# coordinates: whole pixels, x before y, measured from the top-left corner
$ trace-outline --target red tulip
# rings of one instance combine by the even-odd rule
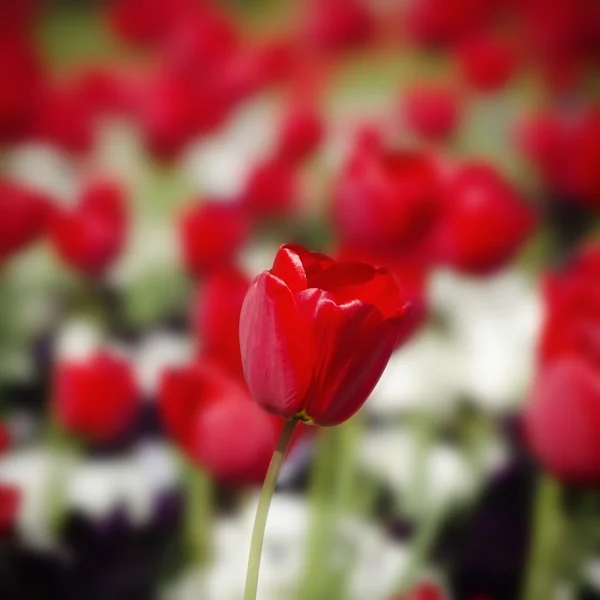
[[[132,423],[138,408],[138,392],[131,367],[125,360],[111,355],[106,352],[99,352],[89,358],[79,361],[66,361],[58,365],[53,387],[53,409],[56,419],[66,431],[96,441],[106,441],[121,435]]]
[[[8,35],[21,35],[26,36],[31,33],[37,16],[40,0],[3,0],[0,4],[0,39]]]
[[[262,484],[276,441],[278,432],[276,420],[264,412],[253,402],[244,386],[236,382],[215,366],[203,361],[185,367],[167,370],[164,374],[159,396],[162,418],[168,433],[193,462],[205,468],[220,480],[231,483]]]
[[[516,62],[514,53],[506,41],[482,34],[478,34],[463,41],[458,48],[458,59],[464,78],[474,89],[484,92],[491,92],[504,88],[516,70]]]
[[[42,72],[41,65],[31,44],[24,37],[6,34],[0,36],[0,142],[10,142],[20,139],[30,132],[36,108],[36,101],[42,85]],[[3,23],[1,12],[0,23]]]
[[[422,582],[415,586],[411,592],[407,595],[394,597],[392,600],[446,600],[447,596],[440,586],[431,582]]]
[[[438,169],[429,156],[414,152],[400,152],[374,147],[361,150],[348,163],[342,173],[333,198],[333,219],[336,230],[343,245],[369,251],[391,253],[400,251],[413,244],[430,230],[439,212],[440,200],[440,185]]]
[[[472,273],[484,273],[499,268],[512,259],[532,232],[536,221],[534,212],[512,185],[504,179],[491,167],[483,163],[473,163],[462,166],[447,185],[445,210],[440,219],[437,243],[441,259],[455,268]]]
[[[243,206],[254,216],[260,218],[274,218],[286,216],[295,209],[298,198],[298,187],[296,166],[277,157],[256,165],[246,184],[242,199]]]
[[[21,499],[22,495],[20,490],[16,487],[0,483],[0,538],[8,534],[13,527],[15,523],[21,503]]]
[[[285,245],[277,253],[272,269],[261,274],[253,282],[243,304],[240,319],[240,344],[244,374],[253,398],[266,410],[287,419],[296,418],[319,425],[336,425],[350,418],[364,403],[379,379],[407,324],[408,305],[400,305],[400,294],[394,278],[389,271],[362,263],[337,262],[324,255],[310,252],[298,246]]]
[[[179,221],[179,230],[181,253],[188,271],[193,275],[198,276],[209,270],[232,264],[241,248],[248,239],[250,231],[250,223],[244,211],[238,205],[228,205],[215,202],[206,201],[192,204],[184,210]]]
[[[209,81],[194,79],[186,75],[170,70],[156,72],[147,83],[145,93],[140,94],[137,115],[147,147],[154,156],[161,160],[170,160],[177,156],[196,136],[211,130],[221,124],[230,107],[224,94]]]
[[[84,96],[78,88],[76,79],[59,85],[54,83],[47,84],[41,91],[37,100],[36,110],[34,118],[32,135],[65,151],[75,155],[86,154],[92,149],[95,139],[96,116],[88,97]]]
[[[365,44],[372,38],[374,31],[374,20],[365,3],[358,0],[311,0],[306,8],[305,19],[302,25],[302,36],[309,49],[315,48],[319,50],[336,52],[348,50]]]
[[[202,354],[213,362],[222,366],[234,376],[242,376],[242,370],[239,339],[239,318],[242,304],[250,283],[249,279],[238,269],[233,267],[214,272],[205,277],[198,289],[194,305],[194,315],[195,329],[201,342]]]
[[[493,9],[493,3],[488,0],[417,0],[409,5],[409,11],[406,16],[402,15],[408,26],[411,37],[419,43],[428,46],[433,46],[453,44],[461,37],[473,31],[478,30],[488,17]]]
[[[577,196],[584,204],[596,210],[600,209],[600,104],[596,104],[587,111],[576,126],[570,158],[572,162],[572,172]]]
[[[525,412],[526,433],[530,449],[536,458],[555,476],[570,482],[597,483],[600,478],[600,380],[598,366],[578,357],[567,356],[556,360],[544,366],[537,375],[530,400]]]
[[[18,185],[4,180],[0,180],[0,264],[14,253],[19,251],[42,236],[47,230],[53,210],[51,201],[40,193],[29,190]]]
[[[280,126],[278,145],[276,152],[278,157],[295,164],[309,157],[317,148],[323,138],[324,124],[320,115],[313,106],[306,104],[292,106],[285,116]]]
[[[121,253],[126,239],[128,222],[124,192],[118,183],[108,180],[99,180],[90,183],[83,192],[76,208],[72,211],[57,214],[54,220],[51,234],[55,250],[65,263],[86,274],[93,276],[102,275]]]
[[[458,97],[452,89],[443,87],[425,87],[421,86],[408,90],[403,98],[402,109],[404,120],[409,129],[427,138],[437,139],[446,138],[455,131],[459,118],[459,106]]]
[[[600,367],[600,245],[591,244],[579,251],[563,271],[546,276],[544,288],[547,313],[539,344],[539,357],[543,365],[562,356],[578,355]]]
[[[520,150],[531,162],[546,185],[562,189],[566,186],[565,175],[565,149],[568,143],[568,133],[567,128],[558,115],[551,112],[543,112],[530,115],[521,121],[517,130],[517,143]]]
[[[189,0],[113,0],[108,3],[107,14],[108,22],[115,33],[127,42],[142,44],[150,44],[162,41],[181,20],[189,16],[194,3]]]

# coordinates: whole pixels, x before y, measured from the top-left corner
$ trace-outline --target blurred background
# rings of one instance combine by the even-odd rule
[[[396,353],[364,409],[341,427],[299,430],[282,472],[267,525],[259,598],[323,600],[535,600],[600,598],[600,344],[600,246],[596,243],[600,205],[600,2],[585,0],[0,0],[0,599],[241,600],[255,504],[282,422],[259,409],[244,384],[237,334],[241,302],[252,278],[271,265],[279,245],[290,241],[346,260],[363,260],[391,269],[413,307],[410,338]]]

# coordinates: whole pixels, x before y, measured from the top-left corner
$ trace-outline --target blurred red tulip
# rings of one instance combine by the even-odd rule
[[[445,592],[441,589],[439,585],[432,582],[423,582],[416,585],[410,593],[406,595],[400,595],[396,596],[391,600],[445,600],[448,598]]]
[[[53,412],[58,422],[67,432],[84,437],[92,441],[107,441],[119,436],[132,424],[138,410],[139,398],[131,366],[124,360],[103,351],[81,361],[64,361],[58,365],[53,387]]]
[[[493,10],[493,3],[488,0],[416,0],[409,4],[408,14],[404,15],[402,21],[406,21],[410,35],[417,43],[428,46],[450,45],[454,43],[461,37],[480,28],[490,15]]]
[[[107,4],[107,20],[113,31],[125,41],[137,44],[149,44],[161,42],[182,19],[189,18],[194,6],[194,0],[110,0]]]
[[[22,499],[22,494],[20,490],[13,486],[0,483],[0,539],[9,533],[13,527],[17,518]]]
[[[286,160],[275,157],[255,165],[246,183],[242,198],[242,203],[249,213],[258,218],[281,218],[293,212],[297,205],[298,197],[297,167]]]
[[[570,482],[597,483],[600,478],[600,380],[598,366],[576,356],[564,356],[543,366],[538,372],[529,403],[525,411],[525,419],[527,438],[531,452],[556,477]]]
[[[278,433],[278,421],[263,411],[253,402],[244,386],[236,382],[214,365],[204,362],[198,362],[185,367],[167,370],[163,376],[159,397],[162,418],[167,432],[194,463],[206,469],[221,481],[239,484],[262,484],[275,446]]]
[[[438,214],[440,205],[440,185],[438,169],[431,158],[424,153],[395,151],[375,147],[360,150],[353,156],[345,167],[337,184],[333,200],[332,214],[334,226],[342,244],[358,249],[391,254],[402,250],[422,237],[432,226]]]
[[[548,111],[528,115],[518,124],[517,135],[517,144],[520,150],[531,162],[538,172],[544,183],[551,187],[556,186],[564,190],[565,182],[565,175],[564,152],[568,142],[567,127],[557,114]]]
[[[600,244],[594,243],[581,249],[563,270],[546,276],[544,290],[546,309],[546,317],[539,343],[539,357],[542,364],[567,355],[578,355],[600,368]]]
[[[277,252],[272,269],[264,272],[253,281],[244,301],[240,318],[240,345],[245,378],[253,397],[265,410],[287,419],[295,418],[322,426],[336,425],[350,418],[364,403],[379,379],[399,339],[405,333],[409,305],[400,305],[400,295],[395,279],[389,271],[372,267],[364,263],[337,262],[324,255],[310,252],[299,246],[285,245]]]
[[[0,3],[0,38],[4,39],[6,35],[10,36],[14,35],[25,36],[31,34],[39,11],[40,0],[3,0]]]
[[[33,136],[53,145],[67,152],[77,155],[86,154],[92,149],[95,139],[95,132],[96,116],[88,98],[81,94],[74,81],[70,81],[62,84],[50,83],[44,87],[37,98],[36,109],[33,124]]]
[[[505,40],[495,38],[488,34],[481,34],[471,36],[460,43],[458,47],[458,61],[464,77],[468,84],[478,91],[485,92],[493,92],[505,87],[513,75],[516,69],[516,59],[512,49]]]
[[[195,276],[199,276],[207,271],[232,264],[241,248],[248,239],[250,232],[250,223],[247,216],[240,206],[231,204],[226,204],[205,200],[190,204],[183,212],[179,220],[179,231],[180,245],[182,257],[188,271]]]
[[[0,143],[11,142],[17,140],[30,133],[37,103],[37,98],[42,85],[42,70],[41,65],[30,42],[23,37],[8,34],[0,36]]]
[[[198,289],[194,303],[194,319],[195,329],[202,346],[202,354],[213,362],[220,365],[234,376],[243,378],[239,340],[239,318],[242,304],[250,283],[249,279],[237,268],[232,267],[216,271],[205,277]]]
[[[572,162],[572,169],[577,198],[591,208],[600,209],[600,104],[596,104],[588,109],[576,126],[570,158]]]
[[[48,229],[53,211],[51,200],[46,196],[5,180],[0,180],[0,265],[9,257],[41,237]]]
[[[409,129],[426,138],[441,139],[448,137],[455,131],[460,117],[460,109],[458,96],[451,88],[439,86],[418,86],[408,90],[403,97],[401,107],[405,124]]]
[[[121,185],[114,181],[101,179],[89,183],[80,196],[78,204],[74,210],[57,213],[52,223],[51,237],[55,250],[64,262],[74,268],[88,275],[97,276],[105,272],[121,254],[126,240],[128,228],[128,219],[125,194]]]
[[[329,52],[337,52],[349,50],[363,45],[372,39],[375,25],[373,16],[369,10],[368,3],[358,0],[312,0],[305,5],[304,19],[301,25],[301,35],[308,48]]]
[[[457,269],[471,273],[486,273],[501,267],[512,259],[532,233],[536,224],[535,213],[518,191],[493,168],[485,163],[471,163],[462,166],[451,178],[446,189],[445,210],[440,218],[436,241],[440,259]]]
[[[323,137],[324,131],[324,125],[323,120],[316,107],[308,103],[300,103],[290,107],[286,113],[280,125],[279,132],[278,146],[276,152],[278,157],[284,161],[288,161],[295,164],[309,157],[318,147]]]

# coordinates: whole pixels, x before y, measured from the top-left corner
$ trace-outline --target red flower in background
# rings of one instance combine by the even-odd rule
[[[40,0],[3,0],[0,4],[0,38],[4,38],[7,35],[14,35],[25,36],[30,34],[37,16],[40,3]]]
[[[525,414],[527,438],[531,451],[544,466],[556,476],[567,481],[597,483],[600,478],[600,380],[598,366],[576,356],[564,356],[543,366],[538,373]]]
[[[584,204],[596,210],[600,209],[600,104],[596,104],[588,109],[577,124],[574,133],[570,157],[572,164],[573,177],[578,197]]]
[[[260,409],[251,399],[245,387],[228,376],[224,371],[206,362],[197,362],[186,367],[167,370],[163,376],[159,397],[161,413],[167,432],[194,463],[206,469],[218,479],[229,483],[246,484],[260,484],[264,479],[276,441],[278,433],[278,421]]]
[[[244,211],[237,205],[214,202],[204,200],[189,205],[183,212],[179,220],[179,241],[183,261],[187,269],[192,275],[199,276],[208,271],[232,264],[250,234],[250,223]]]
[[[446,594],[439,585],[432,582],[423,582],[416,585],[408,595],[394,596],[393,600],[446,600],[447,596]]]
[[[0,35],[0,142],[10,142],[21,139],[31,131],[38,95],[42,86],[42,70],[40,62],[31,43],[22,36],[14,35],[14,31]],[[0,23],[4,24],[1,11],[0,6]]]
[[[125,244],[128,227],[128,219],[125,194],[120,184],[114,181],[101,179],[89,183],[82,193],[74,210],[57,213],[52,223],[51,239],[57,253],[65,263],[87,275],[96,276],[103,274],[113,263],[121,253]]]
[[[495,38],[488,34],[478,33],[462,41],[457,48],[458,60],[463,76],[469,85],[480,92],[493,92],[505,87],[513,75],[516,69],[516,58],[512,49],[505,39]]]
[[[436,241],[440,260],[460,270],[472,273],[484,273],[497,269],[512,259],[532,233],[536,224],[535,212],[521,196],[519,192],[492,167],[484,163],[471,163],[462,166],[451,178],[446,188],[444,210],[440,218]]]
[[[260,219],[271,218],[281,218],[287,216],[295,210],[298,200],[297,167],[286,160],[276,157],[255,165],[254,169],[250,174],[242,196],[242,204],[253,216]]]
[[[139,396],[132,370],[128,362],[103,351],[81,361],[65,361],[59,364],[55,375],[52,398],[53,404],[53,412],[57,420],[66,431],[93,441],[108,441],[122,434],[132,423],[138,410]]]
[[[373,17],[368,8],[368,4],[358,0],[311,0],[307,5],[304,20],[301,24],[301,36],[308,49],[329,52],[340,52],[355,48],[365,44],[373,38],[375,25]]]
[[[370,146],[356,152],[344,169],[337,183],[333,199],[333,223],[342,245],[362,250],[391,254],[404,250],[428,233],[438,216],[440,205],[440,183],[438,167],[428,155],[422,153],[394,151],[375,146]]]
[[[295,164],[309,157],[318,147],[323,137],[324,131],[324,123],[322,118],[315,106],[308,103],[300,103],[288,109],[280,125],[278,145],[276,151],[277,156],[283,160]]]
[[[202,281],[197,290],[193,311],[195,331],[200,341],[203,356],[220,365],[234,376],[243,378],[239,340],[239,320],[242,304],[250,283],[249,279],[237,268],[231,267],[208,274]]]
[[[14,526],[21,504],[22,495],[20,490],[16,487],[0,483],[0,539],[9,533]]]
[[[407,23],[410,36],[419,44],[428,46],[451,45],[467,34],[480,29],[494,10],[494,3],[487,0],[416,0],[409,4],[408,14],[402,14],[402,21]]]
[[[540,364],[525,415],[527,439],[531,451],[540,462],[557,477],[572,482],[597,483],[600,478],[600,246],[594,243],[582,249],[562,271],[548,276],[545,284],[546,316],[540,341],[539,354]]]
[[[277,253],[272,270],[264,272],[254,280],[245,298],[240,317],[240,344],[245,378],[254,399],[266,410],[287,419],[297,418],[319,425],[336,425],[350,418],[364,403],[379,379],[392,353],[408,324],[408,305],[401,305],[399,291],[395,280],[389,271],[372,267],[364,263],[337,262],[324,255],[310,252],[298,246],[285,245]]]
[[[409,129],[426,138],[441,139],[448,137],[455,131],[460,117],[460,108],[458,96],[455,91],[448,87],[440,86],[422,86],[414,87],[406,91],[401,101],[401,108],[405,124]]]
[[[42,194],[5,180],[0,180],[0,265],[12,255],[37,240],[47,231],[53,211],[51,200]]]

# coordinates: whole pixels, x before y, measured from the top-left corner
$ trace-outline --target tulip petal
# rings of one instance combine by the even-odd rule
[[[268,272],[263,272],[252,284],[243,304],[240,317],[240,344],[244,374],[249,388],[255,400],[267,410],[286,418],[291,418],[302,409],[302,404],[312,376],[311,352],[305,329],[300,320],[295,300],[290,290],[282,280]]]
[[[330,292],[312,288],[295,295],[300,316],[305,324],[306,331],[310,331],[313,348],[313,359],[314,367],[312,384],[307,394],[307,402],[304,410],[310,418],[313,411],[319,406],[331,387],[330,382],[336,381],[338,375],[350,359],[357,345],[363,337],[366,330],[370,330],[380,322],[382,318],[378,310],[371,305],[357,299],[339,306]]]
[[[369,332],[364,339],[357,344],[358,348],[342,369],[338,371],[336,380],[332,382],[328,389],[322,390],[328,397],[323,396],[315,406],[311,415],[316,425],[329,426],[340,424],[355,414],[363,405],[379,380],[400,337],[408,325],[407,309],[404,308],[395,316],[383,321]]]
[[[272,268],[269,272],[284,281],[292,292],[296,293],[309,287],[308,282],[312,275],[319,273],[326,267],[334,263],[334,260],[323,254],[313,253],[296,244],[286,244],[281,247],[277,254]]]
[[[382,315],[386,318],[393,316],[398,310],[399,291],[397,282],[393,275],[385,268],[375,268],[365,263],[337,263],[324,270],[318,275],[311,278],[309,285],[333,292],[337,303],[342,304],[357,298],[378,308]]]

